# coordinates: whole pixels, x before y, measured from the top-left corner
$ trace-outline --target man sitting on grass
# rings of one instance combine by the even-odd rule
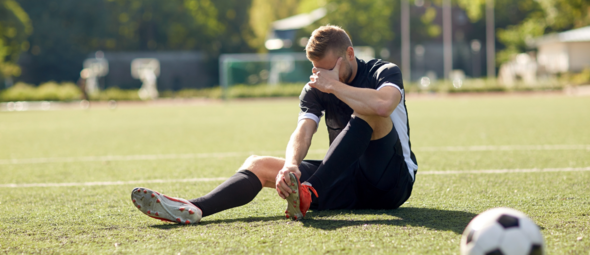
[[[190,200],[169,197],[145,188],[135,188],[132,192],[133,203],[143,213],[153,218],[185,224],[198,223],[202,218],[227,209],[244,205],[253,200],[263,187],[274,188],[280,197],[288,201],[286,217],[296,220],[303,218],[308,209],[320,210],[343,209],[396,209],[410,197],[418,166],[416,159],[410,148],[408,116],[405,104],[403,80],[400,70],[395,64],[375,59],[367,62],[356,58],[349,35],[339,26],[321,26],[313,32],[306,47],[307,57],[314,65],[309,83],[304,87],[300,96],[300,111],[298,124],[289,141],[284,159],[266,156],[249,156],[237,173],[205,196]],[[330,148],[323,160],[304,160],[323,114],[329,132]]]

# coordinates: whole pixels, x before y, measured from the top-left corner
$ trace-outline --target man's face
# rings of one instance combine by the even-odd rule
[[[339,73],[339,78],[340,82],[347,83],[351,82],[352,72],[352,67],[347,59],[346,54],[342,56],[339,56],[331,51],[329,51],[322,59],[318,60],[310,60],[315,68],[330,70],[333,70],[337,62],[339,57],[342,57],[342,62],[340,66]]]

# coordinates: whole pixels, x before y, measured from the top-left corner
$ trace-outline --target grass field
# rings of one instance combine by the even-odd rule
[[[503,96],[467,98],[454,97],[433,99],[411,98],[407,102],[411,127],[411,141],[420,166],[412,197],[398,210],[326,211],[310,211],[306,220],[294,222],[284,219],[285,202],[271,189],[264,189],[251,204],[204,218],[199,225],[182,226],[160,222],[142,215],[130,202],[132,187],[145,186],[169,195],[190,199],[207,193],[235,172],[245,158],[252,153],[280,156],[296,123],[298,108],[296,100],[281,100],[216,103],[198,106],[120,107],[116,110],[100,109],[39,112],[0,112],[0,253],[131,253],[135,254],[252,253],[278,254],[317,253],[457,254],[462,230],[474,216],[490,208],[502,206],[515,208],[529,215],[542,229],[549,254],[590,254],[590,97],[534,96]],[[327,148],[328,139],[323,121],[307,158],[321,159]]]

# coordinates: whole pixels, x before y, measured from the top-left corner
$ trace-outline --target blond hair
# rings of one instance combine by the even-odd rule
[[[327,26],[322,26],[313,31],[311,36],[306,46],[306,54],[308,59],[313,60],[319,60],[323,58],[327,52],[331,51],[338,56],[344,56],[348,47],[353,45],[352,44],[351,40],[346,31],[338,26],[330,25],[325,25]]]

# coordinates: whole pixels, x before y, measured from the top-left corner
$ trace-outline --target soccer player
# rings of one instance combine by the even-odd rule
[[[287,146],[285,158],[262,156],[251,156],[246,159],[238,172],[205,196],[190,200],[169,197],[145,188],[135,188],[132,192],[133,203],[142,212],[151,217],[184,224],[197,223],[204,217],[231,208],[243,205],[253,200],[263,187],[274,188],[280,197],[288,201],[286,217],[297,220],[304,217],[308,209],[322,210],[339,209],[396,209],[410,197],[418,166],[410,147],[408,118],[403,81],[399,67],[394,64],[376,59],[366,62],[355,57],[351,40],[345,31],[339,27],[329,25],[320,27],[313,32],[306,47],[307,56],[314,66],[310,80],[304,87],[300,96],[300,109],[299,120]],[[321,118],[324,114],[329,136],[330,146],[324,160],[304,160]]]

